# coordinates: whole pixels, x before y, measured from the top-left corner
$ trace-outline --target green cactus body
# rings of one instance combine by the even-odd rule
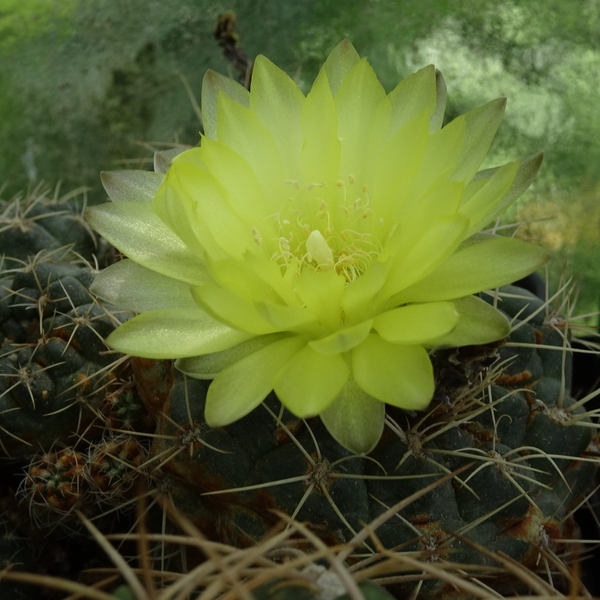
[[[87,289],[94,275],[91,269],[49,259],[20,269],[5,286],[0,302],[3,318],[0,327],[2,350],[0,357],[0,441],[6,454],[13,456],[48,449],[58,440],[85,430],[98,416],[97,407],[106,394],[110,392],[116,377],[114,369],[115,357],[106,351],[103,338],[114,329],[117,316],[109,315],[90,295]]]
[[[39,186],[25,197],[17,197],[0,208],[0,256],[4,255],[9,266],[21,265],[31,256],[61,251],[68,247],[87,260],[102,253],[96,237],[91,231],[83,216],[85,204],[77,199],[81,190],[76,190],[61,197],[57,197],[58,187],[52,198],[49,189]],[[102,244],[102,249],[107,249],[106,244]]]

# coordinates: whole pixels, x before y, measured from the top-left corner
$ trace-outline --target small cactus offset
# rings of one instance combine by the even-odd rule
[[[498,598],[522,594],[586,593],[576,576],[581,538],[575,511],[590,504],[598,462],[597,416],[583,398],[573,398],[569,286],[544,300],[510,283],[542,265],[547,253],[522,242],[477,231],[527,188],[539,166],[538,156],[477,174],[505,105],[494,102],[441,129],[445,87],[434,69],[423,69],[387,103],[367,63],[345,42],[332,53],[308,98],[299,98],[289,79],[263,57],[255,63],[253,92],[210,72],[204,99],[207,131],[200,150],[161,152],[155,156],[155,172],[127,171],[104,174],[103,183],[113,202],[87,211],[98,236],[83,217],[82,192],[53,197],[40,190],[5,203],[0,210],[0,446],[7,475],[2,499],[5,556],[0,588],[26,596],[36,588],[24,585],[34,547],[59,549],[69,559],[51,561],[28,581],[82,595],[88,581],[98,598],[153,598],[159,586],[164,598],[220,597],[265,600]],[[403,152],[402,184],[430,210],[421,216],[405,197],[394,207],[381,206],[381,188],[394,195],[397,152]],[[282,117],[302,115],[295,134],[306,137],[302,152],[283,146]],[[279,208],[268,192],[285,192],[286,208],[262,226],[247,227],[262,210]],[[308,171],[312,181],[280,180],[261,165],[268,157],[278,177],[292,163]],[[353,130],[351,116],[376,104],[372,130]],[[90,540],[98,542],[123,575],[120,581],[94,553]],[[315,127],[319,107],[348,131]],[[422,146],[414,161],[401,142],[405,136]],[[362,145],[380,151],[380,164],[358,152]],[[261,144],[261,159],[254,164],[247,140]],[[378,141],[386,123],[399,134]],[[354,100],[350,91],[364,84],[362,100]],[[192,199],[195,180],[207,195]],[[480,263],[498,257],[497,272]],[[239,188],[226,165],[250,188]],[[407,219],[410,232],[392,222]],[[297,109],[281,108],[283,96]],[[417,113],[412,99],[427,104]]]

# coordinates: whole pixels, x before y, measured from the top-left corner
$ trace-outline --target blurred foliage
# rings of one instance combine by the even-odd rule
[[[74,8],[78,0],[62,0],[56,3],[45,0],[2,0],[0,16],[0,54],[4,59],[14,49],[39,35],[44,31],[54,36],[57,41],[69,35],[69,26],[72,22],[71,17]]]
[[[202,77],[208,67],[235,77],[234,68],[224,59],[212,33],[219,13],[235,10],[241,44],[249,57],[264,53],[308,89],[327,52],[345,36],[351,40],[362,55],[367,55],[388,91],[412,71],[432,62],[443,71],[449,90],[448,119],[501,95],[509,98],[507,114],[485,166],[491,166],[544,149],[545,165],[531,192],[513,208],[510,219],[559,217],[520,231],[556,248],[558,254],[577,258],[576,270],[585,265],[585,286],[600,289],[600,274],[594,258],[600,255],[598,204],[600,173],[600,120],[596,97],[600,84],[600,0],[346,0],[121,0],[26,0],[3,0],[0,17],[0,176],[5,185],[4,198],[40,180],[63,181],[64,190],[87,184],[92,202],[104,199],[98,176],[99,170],[149,165],[151,149],[159,143],[198,144],[201,126],[187,90],[199,99]],[[585,302],[594,303],[600,293],[591,290]]]

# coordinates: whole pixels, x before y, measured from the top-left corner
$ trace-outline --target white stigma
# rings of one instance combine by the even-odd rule
[[[333,267],[335,263],[332,250],[319,230],[313,230],[308,237],[306,241],[306,249],[307,251],[322,270],[329,270]]]

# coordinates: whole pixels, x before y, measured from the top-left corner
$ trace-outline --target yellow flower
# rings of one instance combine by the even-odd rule
[[[387,96],[366,59],[360,59],[350,42],[343,42],[332,51],[306,98],[286,74],[261,55],[255,63],[251,93],[225,77],[209,71],[203,83],[202,106],[205,132],[200,147],[179,154],[165,174],[124,171],[105,175],[105,185],[113,202],[88,210],[90,223],[129,258],[99,274],[93,289],[99,296],[141,314],[119,327],[106,341],[111,347],[129,354],[153,358],[175,358],[177,367],[192,377],[214,378],[207,395],[205,418],[211,426],[223,426],[248,414],[274,389],[282,403],[300,418],[319,415],[335,439],[354,452],[370,452],[382,433],[386,402],[405,409],[424,409],[433,397],[434,383],[429,348],[486,343],[506,336],[510,326],[499,312],[472,294],[511,282],[537,269],[547,258],[546,251],[516,239],[477,233],[528,188],[541,163],[541,154],[477,173],[503,115],[505,99],[497,100],[461,116],[442,128],[446,91],[440,74],[431,65],[410,76]]]

